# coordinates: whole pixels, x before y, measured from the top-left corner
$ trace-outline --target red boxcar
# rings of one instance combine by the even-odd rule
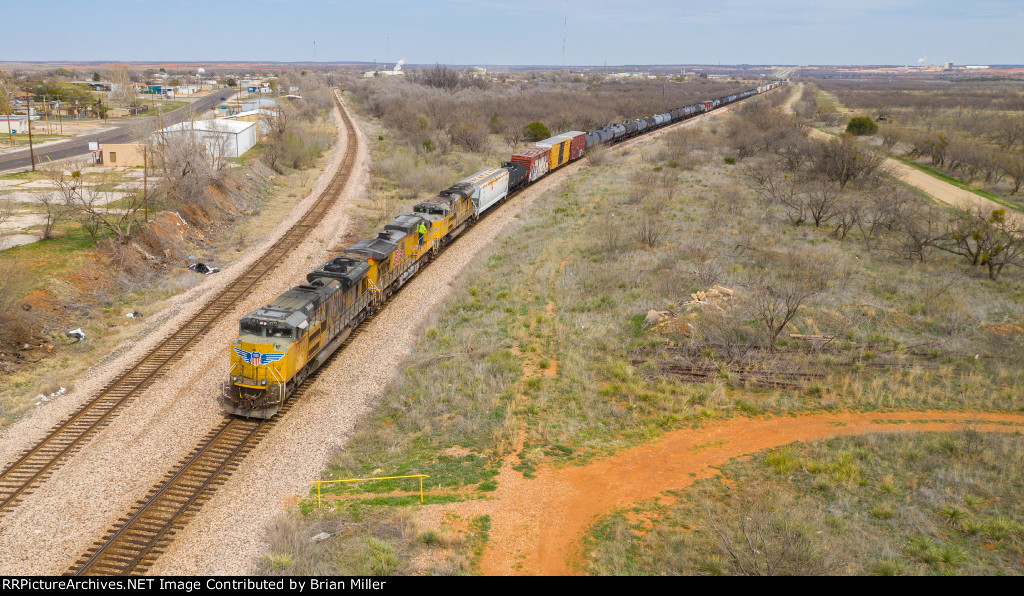
[[[550,152],[549,148],[533,147],[521,151],[515,154],[511,157],[511,161],[521,163],[525,165],[527,169],[527,178],[531,183],[541,177],[548,172],[550,164]]]
[[[586,146],[586,132],[572,131],[563,134],[563,136],[571,137],[570,150],[570,161],[578,159],[584,155]]]

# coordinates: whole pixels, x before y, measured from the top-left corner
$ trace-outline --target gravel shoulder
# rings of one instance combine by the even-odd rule
[[[244,460],[235,473],[210,499],[149,571],[154,575],[218,575],[254,573],[268,546],[265,533],[272,522],[294,505],[295,495],[306,495],[314,481],[342,449],[361,418],[373,410],[388,384],[399,371],[402,359],[415,348],[423,328],[428,325],[460,276],[487,258],[489,250],[503,236],[515,232],[521,222],[519,215],[528,211],[536,200],[585,165],[577,162],[521,193],[468,231],[421,274],[417,275],[339,356],[318,377],[306,395]],[[690,120],[617,146],[613,150],[640,147],[666,132],[695,124],[699,119]],[[728,113],[723,108],[708,117]]]
[[[211,330],[166,377],[157,382],[74,455],[17,508],[3,517],[0,526],[0,575],[61,573],[173,464],[180,460],[222,416],[214,401],[227,360],[226,350],[237,329],[236,316],[227,316]],[[148,351],[256,260],[306,212],[325,188],[342,161],[347,140],[339,112],[334,113],[340,134],[324,171],[305,198],[285,221],[218,275],[207,277],[201,285],[171,300],[169,309],[151,317],[149,324],[137,339],[127,342],[77,381],[75,390],[59,400],[33,410],[23,419],[0,432],[0,466],[7,467],[24,449],[40,441],[54,424],[80,407],[105,384]],[[364,146],[343,196],[326,215],[321,226],[235,308],[236,315],[270,301],[283,287],[303,282],[304,271],[327,257],[329,247],[340,240],[347,227],[347,203],[366,183],[367,156]]]

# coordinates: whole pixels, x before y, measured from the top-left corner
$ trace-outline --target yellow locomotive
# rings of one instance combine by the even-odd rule
[[[575,131],[538,142],[536,148],[519,153],[501,167],[485,168],[414,207],[413,212],[399,215],[374,238],[361,240],[305,277],[308,285],[297,286],[241,319],[239,334],[230,347],[230,366],[219,401],[229,413],[248,417],[269,418],[276,414],[293,391],[340,346],[359,324],[382,305],[385,299],[410,279],[421,266],[486,211],[506,200],[511,193],[536,181],[546,173],[581,157],[594,144],[617,142],[773,88],[769,85],[642,119],[617,124],[589,133]]]
[[[246,417],[269,418],[276,414],[293,391],[336,350],[360,323],[382,305],[385,299],[410,279],[425,261],[432,257],[478,215],[474,208],[472,186],[460,183],[415,206],[413,212],[399,215],[374,238],[360,240],[307,276],[307,284],[291,288],[269,304],[245,315],[240,321],[239,334],[230,347],[230,366],[219,401],[227,412]]]

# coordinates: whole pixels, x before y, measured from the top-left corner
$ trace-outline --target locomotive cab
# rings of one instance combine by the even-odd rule
[[[271,304],[251,313],[240,320],[238,337],[231,345],[231,362],[221,403],[229,412],[240,415],[268,418],[274,415],[286,398],[296,370],[306,364],[295,345],[305,337],[310,321],[304,310],[295,310]]]

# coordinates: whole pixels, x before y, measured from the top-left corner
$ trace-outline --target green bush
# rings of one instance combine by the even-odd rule
[[[878,129],[878,125],[869,117],[865,116],[860,116],[856,117],[853,117],[848,124],[846,132],[853,135],[860,136],[871,135],[877,133]]]
[[[536,142],[548,138],[552,136],[548,128],[542,122],[532,122],[524,127],[523,131],[527,141]]]

